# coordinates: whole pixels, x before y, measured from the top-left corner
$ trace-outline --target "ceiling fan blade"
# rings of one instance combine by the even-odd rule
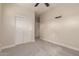
[[[37,7],[39,3],[36,3],[35,7]]]
[[[47,3],[44,4],[48,7],[50,5]]]

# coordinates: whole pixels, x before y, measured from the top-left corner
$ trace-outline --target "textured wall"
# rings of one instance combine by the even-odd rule
[[[2,24],[3,26],[2,30],[3,29],[2,33],[3,33],[2,45],[3,44],[2,46],[6,46],[15,44],[15,33],[16,35],[15,28],[15,16],[25,16],[26,22],[25,20],[26,25],[25,25],[27,28],[26,27],[24,32],[25,32],[24,38],[26,39],[23,39],[27,42],[35,41],[34,40],[34,22],[35,24],[34,19],[34,11],[32,7],[27,4],[3,4],[3,19]]]
[[[2,4],[0,4],[0,47],[2,44]]]
[[[43,39],[50,42],[54,42],[61,45],[66,45],[64,46],[70,47],[74,49],[79,50],[79,4],[57,4],[59,5],[54,5],[55,7],[54,8],[49,10],[49,11],[42,15],[41,14],[41,18],[40,31],[41,39]],[[62,16],[62,18],[56,19],[54,18],[57,16]]]
[[[40,38],[40,19],[39,16],[38,18],[36,14],[35,23],[35,38],[38,39]]]

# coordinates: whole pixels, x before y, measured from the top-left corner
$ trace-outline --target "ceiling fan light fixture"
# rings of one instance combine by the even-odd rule
[[[39,4],[40,3],[36,3],[34,7],[37,7]]]
[[[47,6],[45,7],[49,7],[49,3],[43,3]],[[36,3],[34,7],[36,7],[41,3]]]

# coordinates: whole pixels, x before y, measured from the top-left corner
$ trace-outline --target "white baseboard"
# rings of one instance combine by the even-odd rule
[[[12,44],[14,45],[8,45],[0,48],[1,51],[4,49],[10,48],[15,46],[17,45]]]
[[[64,47],[77,51],[79,51],[79,49],[68,45],[65,45],[65,44],[52,41],[44,39],[42,39],[48,42],[53,43],[57,45],[59,45],[63,47]]]
[[[14,46],[18,45],[30,42],[35,42],[34,39],[33,41],[23,42],[19,44],[8,45],[0,48],[0,52],[4,49],[11,48],[12,47],[16,47]]]
[[[36,41],[34,40],[30,41],[29,41],[18,43],[20,44],[15,44],[15,46],[18,45],[27,43],[34,42]]]

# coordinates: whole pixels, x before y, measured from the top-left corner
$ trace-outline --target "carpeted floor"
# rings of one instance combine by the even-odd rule
[[[79,56],[79,52],[66,48],[53,44],[42,40],[36,40],[36,42],[33,42],[19,45],[16,46],[11,48],[5,49],[0,53],[1,56]]]

